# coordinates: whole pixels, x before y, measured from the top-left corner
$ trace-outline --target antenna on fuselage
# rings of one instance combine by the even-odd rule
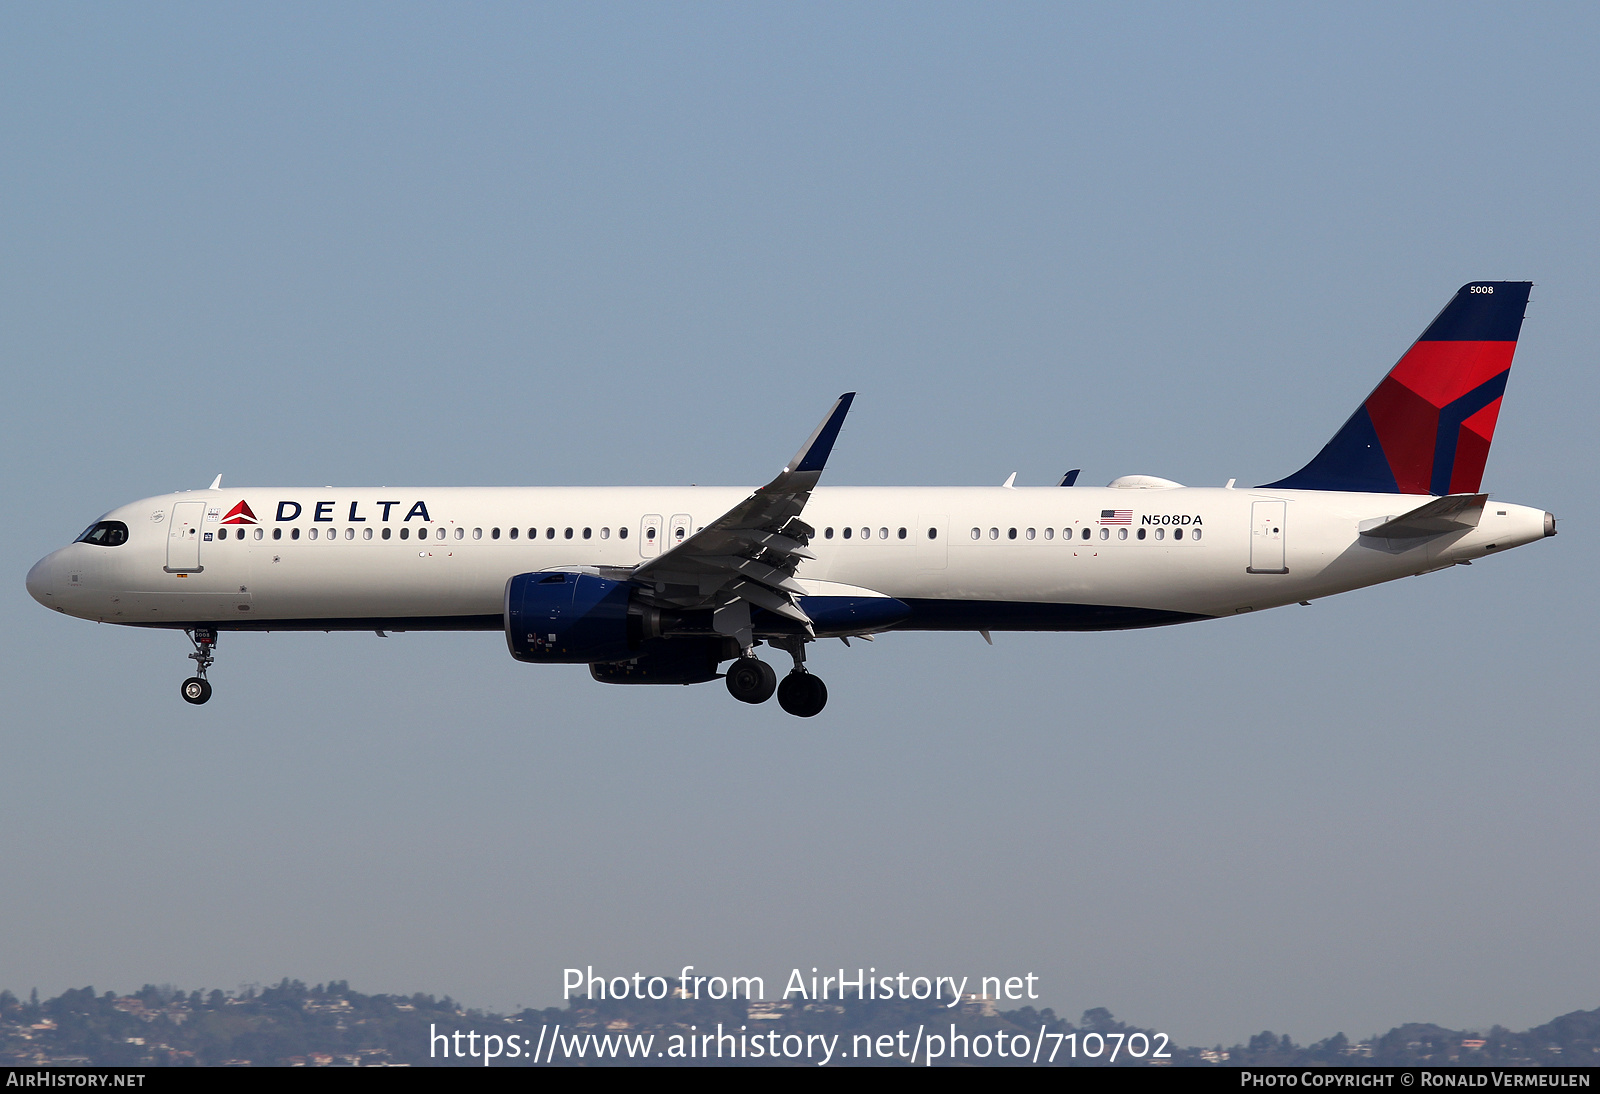
[[[1058,485],[1060,487],[1073,487],[1082,469],[1073,469],[1065,473]]]
[[[219,473],[208,488],[210,490],[216,490],[220,489],[222,479],[222,475]]]

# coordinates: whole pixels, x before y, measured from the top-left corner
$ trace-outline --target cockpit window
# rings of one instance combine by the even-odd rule
[[[84,542],[109,547],[121,546],[127,541],[129,533],[128,525],[119,521],[100,521],[89,528],[74,542]]]

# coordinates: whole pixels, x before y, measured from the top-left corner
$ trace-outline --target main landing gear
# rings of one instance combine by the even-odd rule
[[[802,668],[797,668],[785,677],[777,691],[779,704],[788,714],[809,718],[821,712],[827,701],[827,689],[822,680]]]
[[[188,657],[197,663],[197,675],[186,679],[181,686],[181,694],[188,703],[198,705],[206,703],[212,695],[212,687],[206,678],[207,670],[215,662],[214,649],[217,643],[217,632],[210,628],[196,628],[185,632],[196,649]]]
[[[763,703],[770,699],[778,686],[775,670],[771,666],[748,653],[734,661],[727,671],[725,679],[729,692],[737,700],[754,705]]]
[[[827,700],[827,689],[822,680],[804,669],[805,640],[798,638],[770,639],[771,644],[790,653],[794,661],[794,668],[779,684],[774,668],[754,656],[753,649],[734,661],[727,671],[725,679],[730,694],[742,702],[756,704],[764,703],[776,692],[780,707],[786,712],[797,717],[812,717],[824,710]]]

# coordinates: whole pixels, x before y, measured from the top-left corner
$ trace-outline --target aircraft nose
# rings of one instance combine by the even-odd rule
[[[36,601],[45,606],[54,606],[51,598],[55,585],[55,554],[52,553],[35,564],[27,574],[26,583],[27,591]]]

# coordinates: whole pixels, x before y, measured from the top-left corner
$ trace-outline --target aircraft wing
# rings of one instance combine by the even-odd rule
[[[1369,528],[1359,529],[1362,536],[1396,539],[1429,536],[1476,527],[1488,498],[1486,494],[1456,494],[1438,497],[1405,514],[1390,518]]]
[[[714,629],[739,639],[743,647],[751,645],[750,607],[761,608],[802,625],[810,635],[812,623],[795,598],[804,591],[793,575],[801,560],[812,557],[805,548],[815,530],[798,519],[828,459],[856,393],[843,394],[789,463],[771,482],[670,550],[634,568],[631,580],[652,587],[657,602],[681,608],[715,608]]]

